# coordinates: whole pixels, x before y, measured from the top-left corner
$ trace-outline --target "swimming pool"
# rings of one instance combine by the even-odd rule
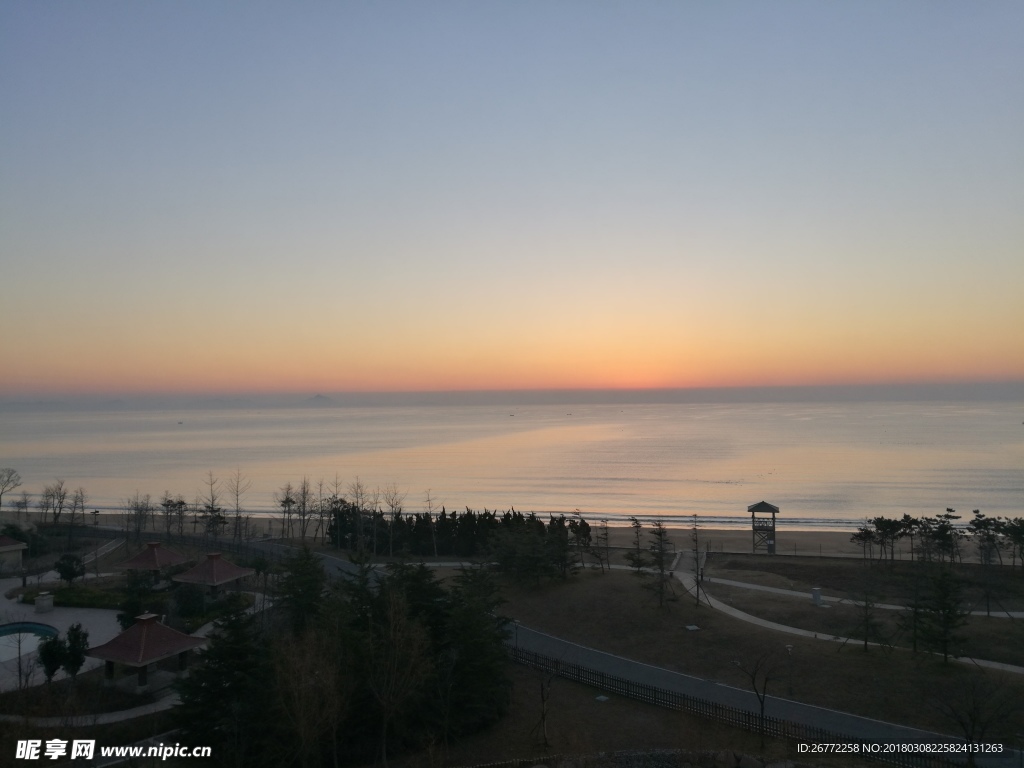
[[[0,625],[0,662],[8,661],[29,653],[35,652],[41,640],[58,635],[58,630],[51,626],[35,622],[21,621]]]

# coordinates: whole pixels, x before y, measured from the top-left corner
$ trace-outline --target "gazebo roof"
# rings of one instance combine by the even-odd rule
[[[146,570],[155,571],[163,568],[181,564],[186,561],[185,557],[175,551],[161,547],[161,542],[148,542],[146,549],[140,552],[133,557],[121,563],[116,567],[126,570]]]
[[[5,535],[0,535],[0,549],[7,549],[11,550],[20,549],[25,549],[28,547],[27,543],[21,541]]]
[[[191,636],[173,629],[159,622],[155,614],[145,614],[138,617],[135,624],[122,632],[110,641],[87,651],[88,656],[135,667],[139,667],[165,659],[206,644],[205,638]]]
[[[779,513],[779,508],[763,500],[753,505],[748,506],[748,512],[753,513],[751,514],[762,512],[777,514]]]
[[[172,580],[177,582],[198,584],[206,586],[219,586],[239,579],[254,574],[254,569],[240,567],[228,561],[221,558],[221,553],[209,553],[205,560],[201,562],[191,569],[172,577]]]

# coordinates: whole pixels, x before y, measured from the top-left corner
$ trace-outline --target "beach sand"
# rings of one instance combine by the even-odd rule
[[[861,548],[849,542],[853,532],[827,531],[788,531],[780,525],[776,530],[776,553],[781,555],[862,556]],[[698,529],[699,549],[714,552],[729,552],[752,553],[752,531],[748,529],[715,529],[702,527]],[[692,528],[668,528],[668,536],[676,550],[693,549]],[[609,527],[609,546],[627,548],[633,546],[633,531],[629,528]],[[649,543],[650,526],[644,525],[642,532],[642,545],[646,548]],[[597,532],[592,526],[592,535]]]

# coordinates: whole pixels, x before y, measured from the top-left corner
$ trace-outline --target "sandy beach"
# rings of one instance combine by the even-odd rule
[[[804,555],[839,556],[862,555],[861,549],[850,542],[851,533],[834,531],[788,531],[781,526],[776,529],[776,553],[782,555]],[[698,531],[699,547],[714,552],[743,552],[748,553],[752,551],[752,530],[732,529],[716,529],[700,527]],[[669,538],[677,550],[691,549],[693,545],[692,528],[669,528]],[[614,547],[631,547],[634,534],[630,528],[609,528],[610,545]],[[642,533],[644,546],[649,542],[649,526],[645,526]]]

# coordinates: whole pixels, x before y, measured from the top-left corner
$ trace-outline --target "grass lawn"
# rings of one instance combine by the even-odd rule
[[[489,729],[449,746],[445,765],[469,766],[514,759],[531,758],[542,764],[553,755],[569,756],[611,751],[677,749],[696,752],[728,750],[764,756],[770,760],[795,759],[795,747],[782,740],[767,739],[763,752],[756,734],[609,694],[606,702],[597,701],[600,691],[562,679],[555,679],[551,684],[548,702],[547,728],[548,744],[545,748],[540,722],[541,714],[540,688],[543,678],[540,672],[520,665],[511,665],[509,671],[513,686],[510,710],[501,721]],[[394,761],[399,768],[440,764],[431,761],[432,754],[421,754]]]
[[[827,608],[816,608],[809,598],[792,597],[719,584],[712,581],[705,585],[709,594],[725,603],[752,615],[785,625],[810,630],[824,635],[863,639],[865,618],[865,610],[852,604],[829,603]],[[955,646],[960,655],[1024,666],[1024,647],[1020,644],[1024,633],[1024,621],[1005,618],[969,616],[966,625],[954,633],[962,639]],[[900,630],[899,621],[902,612],[875,608],[869,618],[877,624],[875,637],[887,638],[887,642],[905,648],[911,648],[911,639],[908,633]]]
[[[101,668],[79,674],[73,686],[70,680],[65,679],[20,690],[11,690],[0,693],[0,713],[47,717],[110,712],[129,709],[151,703],[154,699],[151,693],[129,693],[117,687],[103,686],[103,670]]]
[[[826,595],[856,598],[868,589],[877,594],[878,602],[905,604],[914,593],[915,582],[920,590],[927,584],[930,564],[901,561],[892,563],[849,558],[827,558],[723,554],[712,553],[707,562],[706,573],[710,576],[810,593],[811,587],[820,587]],[[1024,610],[1024,573],[1019,567],[999,566],[986,567],[969,563],[955,566],[954,573],[963,582],[963,595],[966,607],[972,610],[985,610],[987,601],[994,612],[1001,606],[1007,610]]]
[[[941,711],[943,703],[963,701],[963,691],[972,687],[992,685],[1006,690],[1019,701],[1024,701],[1024,679],[1014,675],[998,675],[957,663],[943,664],[941,658],[899,650],[887,652],[875,648],[866,653],[857,647],[790,635],[756,627],[705,606],[695,606],[692,598],[681,598],[660,609],[634,576],[625,572],[585,572],[576,579],[531,591],[508,587],[503,612],[530,627],[589,646],[674,670],[746,688],[749,682],[733,662],[748,664],[768,651],[779,659],[778,677],[769,685],[769,694],[893,722],[957,734],[955,723]],[[1024,717],[1019,710],[991,733],[1011,741],[1024,726]],[[697,624],[701,631],[686,631],[686,624]]]

